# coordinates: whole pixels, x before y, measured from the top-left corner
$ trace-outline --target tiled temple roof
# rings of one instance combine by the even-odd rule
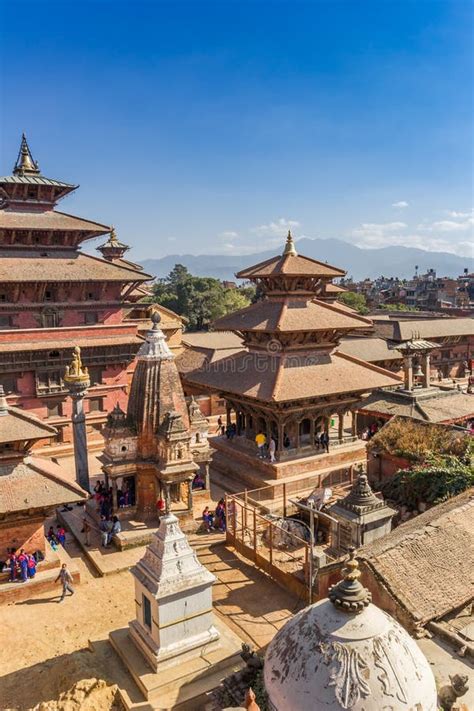
[[[5,444],[24,440],[28,440],[32,441],[51,437],[57,434],[57,430],[53,427],[44,423],[36,416],[28,413],[21,409],[7,406],[7,413],[0,416],[0,444]]]
[[[236,278],[247,279],[257,279],[261,277],[284,276],[317,276],[329,278],[336,278],[344,276],[347,273],[341,269],[305,256],[294,254],[277,255],[256,265],[244,269],[236,274]]]
[[[110,231],[110,227],[106,225],[65,213],[53,210],[19,210],[5,209],[0,211],[0,229],[23,230],[68,231],[76,231],[91,232],[90,236],[97,236],[105,234]]]
[[[373,570],[375,575],[407,611],[416,623],[425,624],[431,620],[439,618],[469,602],[473,598],[474,572],[474,489],[470,489],[430,509],[396,528],[389,534],[361,548],[357,555]]]
[[[366,361],[371,362],[390,360],[402,360],[402,355],[396,350],[389,347],[387,341],[381,338],[360,338],[357,337],[353,338],[343,338],[338,348],[339,351]]]
[[[474,396],[459,392],[450,392],[442,391],[432,388],[433,396],[416,399],[416,392],[412,397],[396,391],[374,392],[360,403],[359,411],[369,413],[390,416],[403,416],[434,423],[448,423],[474,416]]]
[[[310,301],[283,296],[279,298],[265,299],[240,310],[227,315],[217,320],[212,324],[215,330],[223,330],[281,332],[305,331],[350,330],[361,328],[365,329],[372,324],[370,320],[332,304],[315,299]]]
[[[401,384],[401,378],[382,369],[341,353],[325,353],[309,352],[305,354],[290,353],[270,355],[260,358],[259,353],[242,352],[206,365],[202,370],[195,370],[186,376],[187,382],[206,387],[212,390],[238,394],[263,401],[281,402],[353,392],[367,392],[375,388],[392,386]]]
[[[61,473],[61,467],[48,460],[34,457],[26,457],[23,461],[0,463],[0,515],[23,511],[28,511],[58,506],[62,504],[77,502],[88,498],[87,493],[75,483],[64,478]]]
[[[103,259],[71,250],[55,250],[44,247],[44,256],[37,250],[28,250],[2,249],[0,264],[0,282],[73,282],[96,281],[112,281],[124,283],[138,281],[146,281],[153,278],[146,273],[116,265]]]

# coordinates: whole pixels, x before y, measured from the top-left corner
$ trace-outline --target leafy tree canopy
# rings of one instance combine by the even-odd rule
[[[384,496],[398,503],[415,509],[421,501],[430,504],[436,504],[460,493],[474,485],[474,469],[469,461],[464,461],[453,455],[429,457],[425,463],[417,465],[410,469],[400,470],[388,481],[381,487]]]
[[[402,303],[388,303],[384,304],[378,304],[377,309],[389,311],[411,312],[415,312],[419,310],[417,307],[409,305]]]
[[[186,319],[188,330],[207,330],[214,320],[228,313],[245,307],[250,304],[255,292],[254,287],[225,288],[220,281],[214,278],[193,276],[186,267],[177,263],[168,276],[154,284],[152,301],[160,304],[172,310]]]
[[[338,301],[355,310],[359,313],[363,315],[369,312],[367,305],[366,299],[364,295],[360,293],[349,291],[339,294]]]

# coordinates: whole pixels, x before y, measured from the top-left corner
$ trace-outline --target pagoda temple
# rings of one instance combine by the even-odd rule
[[[33,157],[24,135],[12,175],[0,178],[0,378],[10,402],[36,414],[56,428],[58,433],[48,442],[48,453],[63,456],[72,452],[71,405],[63,379],[66,364],[70,362],[73,348],[80,346],[84,365],[88,368],[91,384],[85,403],[89,449],[99,449],[103,442],[100,433],[108,413],[117,403],[126,408],[128,386],[132,375],[134,358],[141,344],[140,327],[149,322],[149,313],[140,308],[136,314],[137,301],[147,294],[146,285],[152,278],[137,265],[123,258],[129,247],[121,242],[109,226],[56,210],[58,202],[75,191],[79,186],[45,177]],[[102,257],[85,254],[80,249],[82,243],[109,233],[109,238],[98,248]],[[168,312],[166,320],[172,321],[172,333],[181,334],[179,317]]]
[[[251,470],[259,469],[261,478],[277,478],[298,473],[298,461],[305,457],[304,470],[309,472],[321,466],[322,459],[318,438],[321,432],[329,432],[332,423],[336,425],[336,437],[332,431],[331,449],[355,439],[356,425],[354,416],[350,434],[346,435],[344,420],[346,414],[353,413],[362,395],[375,389],[399,385],[401,379],[392,373],[337,350],[341,338],[351,332],[364,332],[371,327],[371,321],[336,301],[338,290],[332,280],[346,274],[343,270],[298,254],[290,232],[283,253],[238,273],[236,277],[253,282],[262,295],[261,299],[247,307],[217,320],[212,327],[218,331],[233,331],[243,339],[242,350],[185,375],[188,383],[217,392],[227,403],[227,419],[235,422],[237,435],[230,444],[215,440],[215,445],[220,451],[214,460],[220,469],[224,456],[230,477],[233,469],[238,476],[249,463],[244,453],[252,457]],[[268,443],[272,437],[276,445],[276,463],[256,459],[255,435],[260,432],[265,433]],[[338,459],[350,463],[352,455],[348,448],[344,459],[341,449]],[[279,465],[290,461],[294,466],[283,468]]]

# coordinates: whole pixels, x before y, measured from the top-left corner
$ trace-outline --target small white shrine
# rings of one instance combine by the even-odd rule
[[[118,683],[121,701],[127,711],[134,711],[145,708],[152,711],[175,708],[200,709],[206,705],[209,692],[220,684],[223,678],[240,669],[244,664],[240,654],[243,643],[229,628],[214,616],[212,604],[212,586],[217,578],[201,564],[180,527],[178,518],[167,510],[143,556],[131,570],[135,584],[136,617],[127,627],[110,632],[109,639],[147,704],[130,694],[130,680],[124,679]]]
[[[130,623],[130,633],[133,640],[143,654],[154,671],[202,654],[204,646],[209,653],[212,644],[218,642],[220,634],[214,624],[212,605],[212,587],[216,577],[201,564],[180,528],[177,517],[169,513],[161,518],[160,526],[144,556],[131,570],[135,580],[136,619]]]

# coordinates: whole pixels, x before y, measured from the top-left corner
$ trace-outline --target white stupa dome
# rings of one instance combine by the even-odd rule
[[[305,608],[281,628],[270,644],[265,657],[264,680],[270,707],[273,711],[322,711],[347,709],[354,711],[436,711],[438,707],[435,681],[429,664],[416,643],[395,620],[370,602],[370,594],[359,582],[358,564],[352,551],[343,580],[330,590],[329,598]]]

